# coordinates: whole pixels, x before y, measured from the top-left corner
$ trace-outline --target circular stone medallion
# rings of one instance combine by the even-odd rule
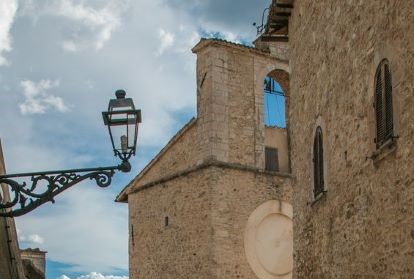
[[[292,278],[293,258],[293,225],[292,218],[293,213],[292,206],[288,203],[276,200],[272,200],[266,202],[255,209],[248,219],[244,240],[246,257],[254,273],[261,279],[285,279]]]

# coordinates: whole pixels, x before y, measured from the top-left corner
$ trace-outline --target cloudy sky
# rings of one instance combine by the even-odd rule
[[[47,279],[123,279],[128,277],[127,224],[127,206],[113,202],[117,194],[160,149],[177,130],[195,114],[195,57],[190,50],[201,37],[220,36],[233,41],[250,42],[256,37],[252,22],[260,20],[263,9],[269,4],[270,0],[40,0],[0,0],[0,131],[8,173],[111,165],[118,164],[112,153],[106,129],[103,125],[100,112],[106,109],[108,101],[116,89],[123,88],[142,110],[143,122],[140,128],[138,154],[132,161],[133,169],[130,174],[116,174],[110,188],[102,189],[89,182],[78,185],[62,194],[54,204],[48,204],[27,215],[16,219],[21,247],[39,247],[47,252]]]

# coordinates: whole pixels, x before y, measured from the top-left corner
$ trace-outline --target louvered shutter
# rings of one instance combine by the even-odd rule
[[[319,163],[318,161],[319,173],[319,182],[320,180],[319,188],[319,192],[322,192],[324,188],[324,168],[323,163],[324,165],[323,154],[323,140],[322,131],[323,130],[319,129],[318,145],[319,145],[318,149]]]
[[[384,88],[385,92],[384,91],[385,97],[385,113],[386,117],[385,122],[385,140],[392,138],[393,134],[393,112],[392,91],[392,86],[390,69],[388,64],[384,64],[384,78],[385,84]]]
[[[317,191],[319,183],[319,173],[318,168],[319,164],[318,147],[318,142],[317,138],[318,138],[317,132],[314,139],[313,154],[313,161],[314,179],[314,196],[317,196]]]
[[[394,133],[393,122],[393,113],[392,90],[392,85],[391,74],[388,62],[385,58],[380,64],[377,69],[376,77],[375,78],[376,82],[375,87],[375,102],[376,124],[376,144],[377,148],[381,147],[386,141],[392,138]]]
[[[323,140],[322,131],[321,127],[318,127],[316,131],[314,142],[313,151],[313,157],[314,179],[314,195],[315,197],[324,191],[324,168],[323,145]]]
[[[377,70],[376,77],[375,96],[375,100],[376,122],[376,141],[377,147],[381,146],[384,140],[385,131],[384,122],[384,115],[383,110],[384,112],[383,95],[383,86],[382,69],[381,65],[380,65]]]

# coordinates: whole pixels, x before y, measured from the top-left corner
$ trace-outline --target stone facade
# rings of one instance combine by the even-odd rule
[[[26,277],[32,279],[44,279],[45,277],[46,263],[46,252],[42,251],[38,248],[34,249],[29,248],[20,251],[21,258],[25,269]]]
[[[294,218],[295,278],[414,278],[414,177],[413,173],[414,157],[414,24],[414,6],[412,1],[296,1],[289,22],[291,107],[289,112],[291,137],[292,171],[295,179],[294,196]],[[398,138],[377,156],[375,147],[374,80],[376,69],[380,61],[385,58],[389,60],[391,69],[394,110],[394,122]],[[318,201],[313,198],[312,148],[316,126],[322,126],[324,143],[325,177],[326,192]]]
[[[19,247],[16,230],[15,223],[13,218],[4,217],[0,217],[0,279],[21,279],[26,278],[25,275],[20,255]],[[8,188],[4,185],[0,185],[0,201],[6,201],[10,200]],[[5,174],[5,165],[4,163],[1,142],[0,143],[0,174]]]
[[[265,127],[265,147],[270,147],[278,149],[278,163],[280,172],[289,173],[290,171],[289,151],[288,142],[288,138],[287,129],[275,127]]]
[[[129,247],[130,263],[130,278],[175,278],[255,278],[256,266],[262,263],[256,254],[250,255],[250,263],[246,255],[246,228],[253,212],[262,204],[273,200],[277,204],[291,204],[292,190],[289,169],[287,132],[283,129],[265,128],[263,120],[263,84],[265,76],[274,70],[286,71],[288,66],[286,61],[272,57],[266,52],[218,40],[202,40],[193,50],[197,55],[197,118],[193,119],[182,129],[138,176],[122,191],[117,200],[121,202],[127,201],[129,206],[130,234]],[[285,259],[293,261],[292,241],[289,237],[274,243],[271,235],[263,240],[259,237],[247,242],[247,246],[263,250],[269,241],[278,248],[281,241],[289,248],[281,251]],[[265,171],[265,146],[277,147],[280,152],[280,172]],[[268,227],[273,227],[277,213],[272,212],[255,220],[266,234]],[[288,272],[279,277],[277,266],[265,278],[291,278],[291,267],[287,265]],[[281,230],[288,236],[293,233],[288,225]],[[287,215],[287,225],[292,223],[291,216]],[[265,225],[261,225],[264,219],[268,220]]]

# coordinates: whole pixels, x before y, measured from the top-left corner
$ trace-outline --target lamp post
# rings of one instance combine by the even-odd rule
[[[12,194],[10,200],[0,200],[0,216],[9,217],[15,217],[23,215],[33,210],[43,204],[50,201],[54,204],[54,197],[69,188],[87,179],[95,180],[98,187],[107,187],[112,183],[112,178],[116,171],[128,172],[132,169],[129,160],[131,156],[135,156],[136,150],[138,130],[138,126],[141,121],[141,111],[136,109],[131,98],[125,98],[126,94],[124,90],[117,90],[115,94],[117,99],[111,99],[108,106],[108,110],[102,113],[105,125],[107,126],[115,156],[121,158],[121,164],[116,166],[50,171],[12,174],[0,175],[0,184],[8,185]],[[20,181],[17,179],[24,180],[25,177],[31,182]]]

